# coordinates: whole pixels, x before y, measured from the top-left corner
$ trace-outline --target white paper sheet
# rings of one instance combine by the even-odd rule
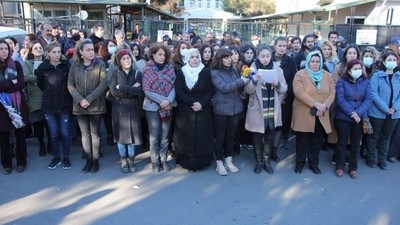
[[[261,75],[260,81],[263,83],[270,83],[274,80],[277,79],[276,72],[276,70],[274,69],[271,70],[259,69],[257,73]]]

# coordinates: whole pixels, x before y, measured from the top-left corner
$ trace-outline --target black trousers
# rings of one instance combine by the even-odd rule
[[[310,167],[318,166],[319,160],[319,153],[323,146],[323,139],[326,133],[322,125],[317,117],[316,118],[314,132],[296,132],[296,165],[304,166],[307,158],[308,158],[308,163]]]
[[[25,138],[25,129],[23,128],[19,128],[21,129],[17,129],[14,131],[16,138],[16,152],[17,166],[26,166],[27,162],[27,150]],[[1,159],[1,165],[2,163],[3,168],[12,168],[12,150],[10,146],[10,132],[0,132],[0,137]]]
[[[239,114],[232,116],[223,116],[214,114],[214,120],[216,140],[215,145],[215,152],[216,160],[222,160],[223,156],[228,157],[233,155],[234,141],[235,134],[238,126],[240,115],[241,114]],[[225,151],[223,155],[223,147],[225,143]]]
[[[388,154],[388,158],[395,157],[396,157],[400,156],[400,122],[397,122],[392,134],[391,137],[390,145]]]
[[[350,144],[349,167],[349,171],[356,171],[358,167],[357,164],[357,156],[360,146],[360,142],[363,135],[362,130],[362,122],[357,123],[341,120],[335,119],[335,125],[337,132],[338,136],[338,140],[336,152],[336,169],[343,169],[345,165],[346,155],[346,146],[350,137]]]

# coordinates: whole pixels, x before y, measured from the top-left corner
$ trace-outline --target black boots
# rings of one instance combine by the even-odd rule
[[[264,145],[261,143],[256,143],[258,144],[254,144],[254,151],[256,162],[255,169],[254,167],[254,172],[257,174],[261,173],[262,168],[264,168],[267,173],[272,174],[273,174],[273,170],[270,164],[270,158],[271,150],[271,146],[267,145],[262,146]]]
[[[88,158],[86,161],[86,163],[83,169],[82,168],[82,173],[86,173],[85,174],[90,172],[94,173],[98,172],[99,168],[99,160],[97,159]]]
[[[257,174],[261,173],[262,167],[262,144],[260,143],[256,144],[254,144],[254,152],[256,163],[254,170],[255,173]]]
[[[279,160],[279,158],[277,154],[277,147],[272,147],[271,156],[271,160],[272,160],[276,162],[280,161]]]
[[[91,171],[93,162],[91,158],[87,158],[89,159],[86,159],[86,163],[83,169],[82,168],[82,173],[87,173]]]

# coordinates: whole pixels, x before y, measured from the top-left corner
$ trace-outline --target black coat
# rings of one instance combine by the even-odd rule
[[[109,86],[113,98],[112,103],[112,122],[114,141],[123,144],[129,144],[142,145],[141,124],[140,118],[141,114],[141,105],[140,100],[144,93],[142,86],[142,76],[141,72],[131,69],[128,74],[119,68],[111,74]],[[140,86],[134,88],[133,85],[139,81]],[[117,89],[117,84],[120,87]]]
[[[178,103],[176,118],[174,137],[173,143],[177,154],[177,162],[184,168],[192,170],[197,170],[210,165],[214,148],[213,120],[210,100],[213,95],[213,88],[210,71],[206,66],[200,73],[198,80],[194,87],[190,91],[188,88],[182,70],[178,71],[175,83],[176,99]],[[202,106],[202,110],[195,112],[191,107],[195,102],[199,102]]]
[[[285,79],[288,87],[287,91],[285,95],[284,103],[281,104],[282,108],[282,123],[284,131],[289,131],[291,126],[291,122],[293,103],[294,99],[293,86],[293,82],[295,75],[297,71],[295,63],[293,59],[289,56],[285,54],[283,55],[280,66],[282,68]]]
[[[71,96],[67,88],[68,77],[69,71],[69,63],[67,59],[63,59],[56,67],[50,64],[49,60],[46,59],[38,68],[36,72],[37,78],[37,84],[43,92],[42,107],[42,111],[45,113],[63,113],[72,112],[72,107],[73,101]]]

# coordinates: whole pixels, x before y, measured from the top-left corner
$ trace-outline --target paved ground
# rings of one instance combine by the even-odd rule
[[[80,174],[84,162],[80,157],[80,147],[73,147],[71,154],[72,170],[65,171],[60,167],[53,171],[46,169],[52,156],[39,157],[37,140],[28,138],[28,167],[24,173],[18,174],[14,171],[9,175],[0,174],[0,224],[46,225],[61,224],[141,224],[183,225],[224,224],[256,225],[277,224],[305,224],[376,225],[400,224],[400,162],[388,163],[388,171],[368,168],[363,161],[359,158],[359,179],[353,180],[347,174],[341,178],[334,177],[334,166],[330,164],[331,152],[321,152],[320,161],[321,175],[315,175],[306,167],[301,175],[294,173],[294,157],[293,150],[280,150],[279,154],[282,160],[277,164],[273,164],[275,172],[272,176],[264,172],[258,175],[253,172],[253,153],[249,150],[244,150],[233,160],[240,169],[239,173],[221,177],[215,173],[215,164],[201,172],[189,172],[181,168],[174,168],[171,172],[152,173],[148,152],[144,152],[136,158],[137,172],[133,174],[122,174],[119,170],[116,146],[103,145],[104,156],[100,162],[100,171],[95,174]]]

